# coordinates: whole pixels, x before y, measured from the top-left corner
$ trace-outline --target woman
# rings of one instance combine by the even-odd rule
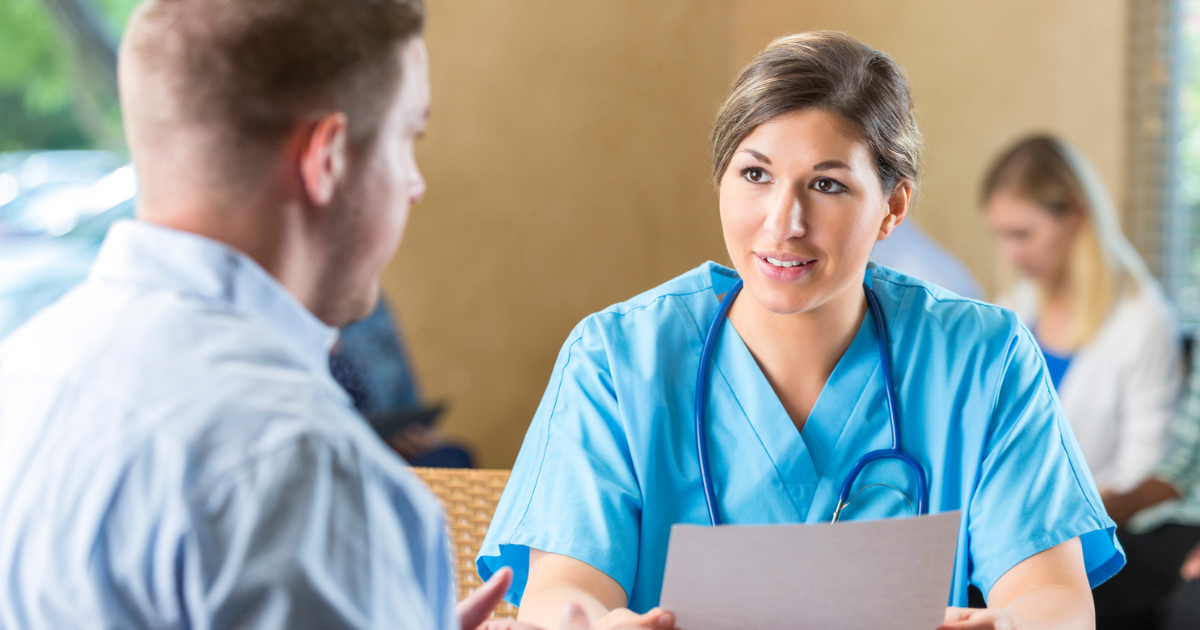
[[[1120,230],[1112,204],[1101,181],[1082,155],[1064,142],[1038,135],[1019,142],[999,158],[984,181],[984,213],[1006,260],[1024,276],[998,303],[1017,311],[1031,329],[1043,353],[1059,398],[1101,494],[1127,491],[1144,479],[1163,452],[1164,432],[1178,402],[1183,380],[1178,334],[1162,292]]]
[[[947,610],[947,628],[1011,627],[1014,619],[1033,627],[1091,627],[1090,585],[1105,580],[1123,564],[1109,521],[1054,398],[1035,344],[1015,316],[867,262],[871,249],[904,219],[915,187],[920,144],[905,78],[893,60],[841,33],[817,32],[778,39],[742,70],[719,112],[712,139],[722,227],[734,270],[710,262],[632,300],[585,318],[566,341],[477,560],[482,576],[511,565],[517,574],[510,595],[529,622],[552,628],[564,603],[580,603],[601,628],[623,623],[668,628],[674,621],[657,606],[672,523],[709,523],[693,416],[700,356],[711,322],[718,327],[706,381],[705,433],[718,517],[729,524],[829,522],[836,507],[839,485],[862,454],[891,444],[885,391],[896,392],[902,443],[928,479],[930,512],[963,510],[951,603],[965,605],[969,583],[982,588],[994,610]],[[842,520],[908,516],[916,477],[895,460],[868,465],[854,483],[854,501],[839,514]],[[726,319],[716,313],[723,297],[735,296]],[[883,383],[882,366],[892,366],[892,383]],[[885,331],[887,364],[876,342]]]

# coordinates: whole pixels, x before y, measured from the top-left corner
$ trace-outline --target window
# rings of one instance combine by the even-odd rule
[[[115,87],[115,44],[125,21],[138,0],[5,0],[0,3],[0,112],[0,151],[98,148],[123,151],[123,141]]]
[[[1164,258],[1163,277],[1169,293],[1175,298],[1181,322],[1192,332],[1200,321],[1200,208],[1200,0],[1182,0],[1170,11],[1176,16],[1174,30],[1169,34],[1174,60],[1172,64],[1168,131],[1174,133],[1166,138],[1174,143],[1172,175],[1167,183],[1176,189],[1166,205],[1163,246]]]

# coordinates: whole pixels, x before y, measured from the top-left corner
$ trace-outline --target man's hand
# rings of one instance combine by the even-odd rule
[[[943,625],[937,630],[1016,630],[1017,626],[1016,622],[1012,615],[1002,609],[978,609],[949,607],[946,611]]]
[[[640,615],[626,608],[622,608],[614,610],[598,620],[595,625],[591,624],[583,607],[577,604],[568,604],[563,610],[561,630],[626,630],[639,629],[670,630],[674,628],[674,614],[655,608],[648,612]]]
[[[513,575],[511,569],[505,567],[498,571],[482,586],[458,604],[456,609],[463,630],[541,630],[535,626],[508,619],[488,619],[511,585]]]

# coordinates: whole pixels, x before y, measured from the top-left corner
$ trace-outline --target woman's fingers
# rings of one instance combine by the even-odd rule
[[[656,608],[646,614],[649,615],[658,615],[652,619],[655,627],[665,630],[674,628],[675,624],[675,619],[672,613]]]
[[[474,630],[486,622],[507,591],[511,583],[513,575],[511,568],[505,567],[498,571],[482,586],[458,604],[456,608],[463,630]]]
[[[514,619],[489,619],[476,628],[479,630],[543,630],[536,626],[518,621]]]
[[[637,628],[659,630],[672,630],[675,626],[675,619],[673,614],[659,608],[655,608],[643,614],[638,614],[628,609],[623,608],[614,610],[600,619],[591,627],[597,630],[620,630]],[[574,626],[568,630],[577,630]]]
[[[959,608],[949,607],[946,611],[944,618],[944,624],[937,630],[1016,630],[1015,620],[1006,611],[999,609],[981,609]]]

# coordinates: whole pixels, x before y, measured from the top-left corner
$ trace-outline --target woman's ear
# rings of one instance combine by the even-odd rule
[[[881,241],[886,239],[891,233],[906,217],[911,203],[914,186],[912,181],[908,179],[902,179],[897,185],[887,200],[887,212],[881,224],[877,240]]]
[[[306,129],[307,137],[302,139],[298,157],[303,187],[312,205],[323,208],[332,201],[338,188],[346,176],[348,157],[348,119],[342,112],[334,112],[324,116]]]

